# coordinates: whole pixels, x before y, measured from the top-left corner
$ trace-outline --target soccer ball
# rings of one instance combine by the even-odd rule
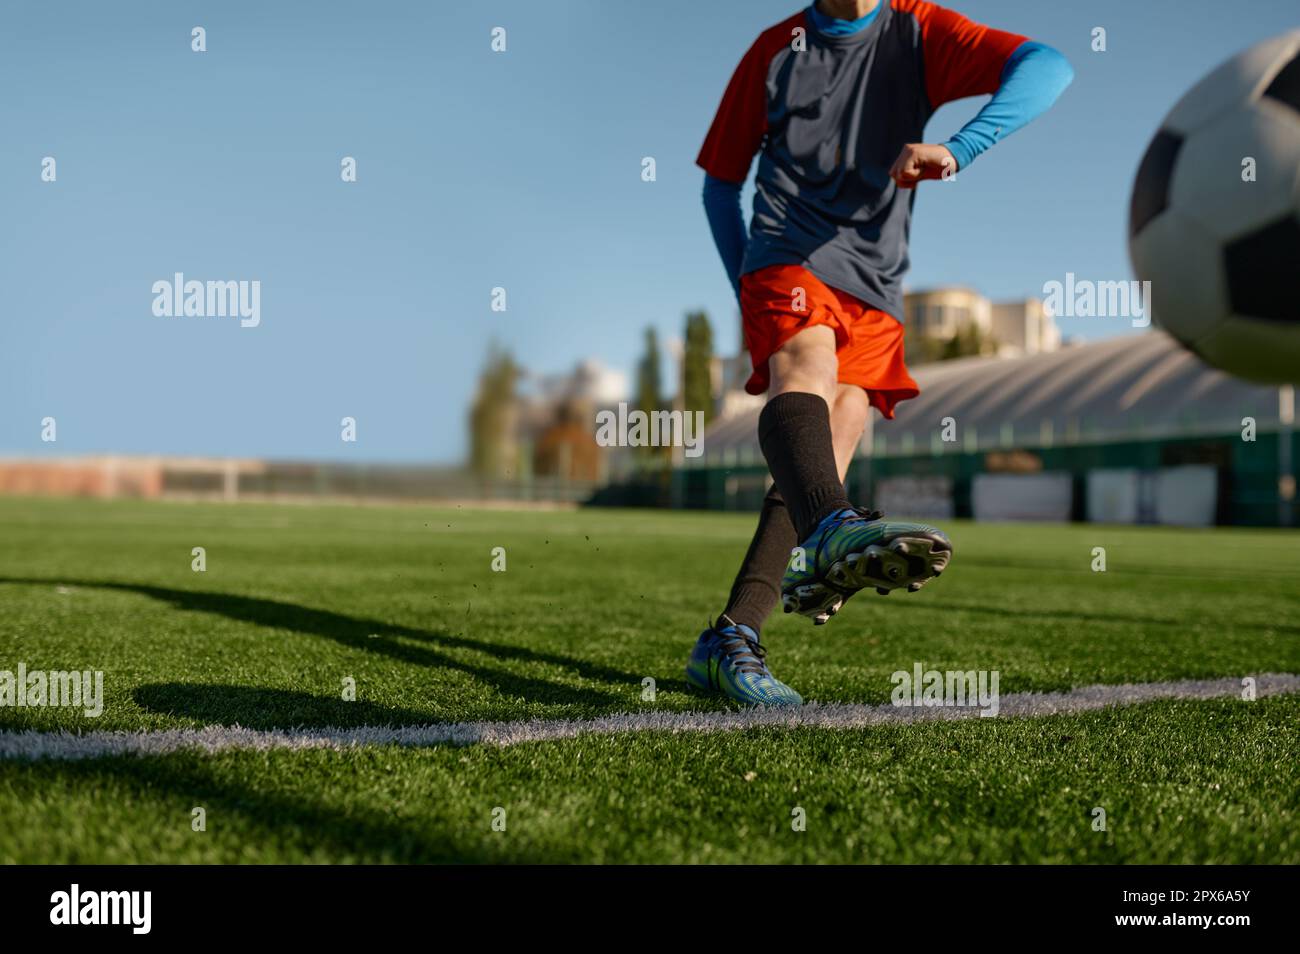
[[[1271,383],[1300,382],[1300,29],[1260,43],[1230,59],[1193,87],[1165,118],[1140,163],[1130,203],[1129,250],[1138,279],[1150,281],[1152,310],[1157,323],[1209,364],[1244,378]]]

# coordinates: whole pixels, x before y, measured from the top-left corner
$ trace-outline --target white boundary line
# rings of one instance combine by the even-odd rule
[[[184,751],[346,749],[379,745],[415,747],[482,744],[507,745],[572,738],[586,734],[616,734],[653,731],[676,733],[733,731],[760,727],[853,729],[885,724],[977,718],[980,709],[880,705],[811,703],[791,708],[765,708],[715,712],[650,712],[615,714],[588,720],[534,720],[343,728],[305,728],[258,730],[235,726],[210,725],[202,728],[141,731],[42,732],[33,730],[0,732],[0,759],[39,759],[72,760],[125,755],[152,756]],[[1163,699],[1203,700],[1229,697],[1242,698],[1242,678],[1089,686],[1058,693],[1019,693],[1000,696],[1000,717],[1034,717],[1084,712]],[[1269,674],[1254,675],[1256,698],[1300,691],[1300,674]]]

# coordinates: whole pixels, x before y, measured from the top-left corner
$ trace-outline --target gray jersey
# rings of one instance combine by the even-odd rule
[[[780,263],[802,265],[828,285],[902,320],[902,279],[907,269],[910,216],[915,190],[900,190],[887,173],[905,144],[921,142],[926,122],[938,107],[949,100],[996,91],[1006,59],[1026,38],[991,29],[923,0],[882,0],[882,8],[869,26],[849,35],[822,34],[805,10],[765,31],[748,51],[733,76],[697,161],[714,178],[743,182],[755,153],[759,154],[753,215],[742,274]]]

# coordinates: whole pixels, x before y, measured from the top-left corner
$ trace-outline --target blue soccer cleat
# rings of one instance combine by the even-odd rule
[[[701,634],[692,652],[686,668],[686,677],[690,684],[705,691],[722,692],[742,704],[772,706],[794,706],[802,704],[802,698],[797,692],[775,678],[766,665],[764,648],[760,645],[758,635],[750,627],[731,623],[723,616],[717,624],[713,624]],[[729,625],[719,625],[725,620]]]
[[[841,609],[845,601],[860,589],[870,586],[883,595],[903,586],[913,593],[945,570],[952,556],[952,544],[941,530],[921,524],[884,521],[881,512],[845,507],[825,517],[805,542],[794,550],[781,586],[783,610],[811,617],[820,626]]]

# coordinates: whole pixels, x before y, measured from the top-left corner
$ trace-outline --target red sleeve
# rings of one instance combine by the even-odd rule
[[[746,179],[752,159],[761,146],[766,130],[767,102],[766,82],[768,69],[776,52],[791,41],[793,28],[804,25],[802,12],[763,32],[742,58],[729,83],[696,161],[711,177],[739,184]]]
[[[895,4],[915,16],[921,29],[926,89],[932,108],[936,110],[945,103],[966,97],[995,93],[1000,83],[1002,70],[1008,58],[1027,38],[1021,35],[998,30],[976,23],[957,13],[923,0],[903,1]]]

